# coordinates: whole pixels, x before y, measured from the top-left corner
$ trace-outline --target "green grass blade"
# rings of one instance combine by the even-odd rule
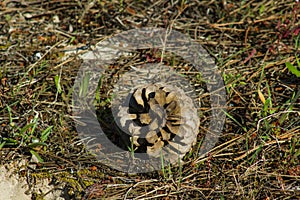
[[[289,62],[287,62],[285,63],[286,67],[290,70],[289,71],[298,77],[300,77],[300,71],[294,66]]]
[[[1,143],[0,146],[0,150],[3,148],[6,143],[6,141],[5,141]]]
[[[36,151],[32,150],[30,150],[30,153],[37,158],[37,160],[41,163],[45,162],[44,161]]]
[[[48,137],[52,130],[53,126],[50,126],[46,128],[41,134],[41,142],[45,142],[48,138]]]
[[[54,78],[55,83],[57,90],[57,91],[60,95],[62,91],[62,88],[60,84],[60,76],[58,75],[57,74]]]

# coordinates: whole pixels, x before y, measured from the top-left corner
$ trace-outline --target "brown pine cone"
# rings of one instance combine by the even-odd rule
[[[183,90],[175,86],[166,83],[160,82],[161,83],[149,84],[132,89],[128,95],[125,102],[120,105],[118,110],[117,117],[118,124],[121,130],[129,135],[129,138],[134,148],[135,152],[144,152],[153,157],[158,158],[162,155],[165,160],[172,163],[176,162],[186,154],[196,142],[199,129],[199,119],[197,111],[191,98],[187,96]]]

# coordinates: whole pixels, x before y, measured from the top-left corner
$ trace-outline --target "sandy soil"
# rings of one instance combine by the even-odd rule
[[[27,185],[25,180],[21,178],[18,177],[18,175],[14,175],[9,169],[6,168],[9,166],[1,166],[0,169],[0,195],[1,199],[14,200],[18,199],[27,200],[31,199],[30,196],[26,195],[25,192],[28,188],[25,186]]]
[[[49,181],[45,179],[39,181],[34,187],[29,190],[29,188],[25,178],[20,176],[14,171],[24,164],[25,161],[21,161],[3,165],[0,166],[0,199],[11,200],[28,200],[32,199],[32,194],[35,192],[39,194],[41,193],[48,194],[44,196],[45,200],[57,200],[69,199],[67,198],[61,197],[62,195],[62,190],[58,189],[59,190],[54,190],[53,186],[49,185]]]

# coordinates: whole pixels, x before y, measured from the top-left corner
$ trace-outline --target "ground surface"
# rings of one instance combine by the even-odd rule
[[[26,185],[26,181],[21,180],[16,176],[11,176],[12,172],[5,168],[4,164],[0,169],[0,179],[1,177],[0,188],[1,198],[10,199],[22,199],[27,200],[31,198],[25,194],[26,190],[22,186]]]
[[[300,199],[300,85],[299,59],[300,35],[300,5],[295,1],[149,1],[74,1],[68,0],[46,1],[17,1],[5,0],[0,3],[0,159],[1,168],[0,197],[6,198],[11,187],[21,185],[31,199],[51,199],[53,194],[72,199],[257,199]],[[227,94],[226,122],[219,141],[209,153],[200,159],[197,155],[197,149],[200,145],[209,121],[210,107],[205,99],[210,94],[204,93],[200,119],[201,124],[198,142],[194,150],[184,159],[185,164],[168,168],[161,171],[144,174],[130,175],[113,170],[102,165],[80,144],[71,110],[72,87],[82,60],[77,54],[104,39],[122,31],[141,27],[151,27],[172,28],[192,38],[203,46],[214,59],[223,77]],[[131,57],[120,60],[110,67],[111,71],[122,69],[132,64],[157,62],[161,56],[158,51],[135,51]],[[104,87],[100,89],[97,105],[100,109],[109,107],[113,79],[108,79]],[[181,59],[166,57],[163,64],[177,65]],[[9,172],[26,181],[17,183],[15,179],[8,179]],[[46,180],[47,189],[35,189]],[[195,78],[193,83],[201,85]],[[52,191],[61,191],[60,195]],[[3,167],[11,168],[8,172]]]

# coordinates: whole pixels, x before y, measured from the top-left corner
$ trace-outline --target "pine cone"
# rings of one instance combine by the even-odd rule
[[[150,156],[158,158],[162,155],[165,160],[172,163],[176,162],[186,154],[196,142],[199,126],[199,119],[197,111],[191,98],[187,96],[183,90],[175,86],[172,86],[166,83],[160,82],[161,83],[149,84],[132,89],[122,104],[118,106],[117,119],[117,123],[121,130],[129,135],[130,142],[132,142],[136,152],[145,152]]]

